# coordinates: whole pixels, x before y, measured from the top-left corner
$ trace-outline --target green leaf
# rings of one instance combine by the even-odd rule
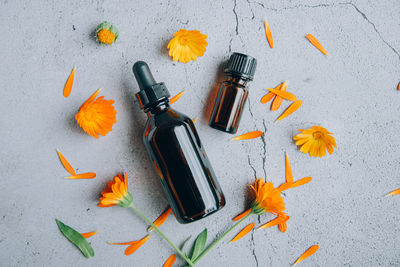
[[[204,249],[206,244],[207,238],[207,228],[206,228],[198,235],[193,246],[189,257],[192,261],[196,259],[201,253]]]
[[[189,239],[190,240],[192,236],[191,234],[184,242],[181,247],[181,251],[185,253],[186,256],[187,254],[185,251],[187,247]]]
[[[94,251],[90,244],[87,241],[81,234],[69,226],[56,219],[56,222],[60,230],[65,237],[69,240],[76,246],[77,246],[86,258],[89,258],[94,256]]]

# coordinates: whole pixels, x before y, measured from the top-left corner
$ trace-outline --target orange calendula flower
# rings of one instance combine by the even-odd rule
[[[103,190],[101,194],[102,196],[99,200],[98,207],[109,207],[119,205],[122,207],[129,207],[132,203],[132,195],[129,193],[128,188],[127,174],[125,173],[123,177],[121,174],[119,174],[113,178],[113,180],[107,183],[107,188]]]
[[[156,227],[160,227],[166,220],[169,216],[172,211],[172,210],[170,207],[164,211],[153,223]],[[149,232],[154,230],[155,229],[151,226],[149,226],[147,230]]]
[[[300,151],[304,153],[309,153],[310,156],[318,157],[322,157],[326,155],[327,150],[329,154],[332,154],[334,150],[334,146],[336,149],[336,142],[334,138],[331,134],[333,134],[326,129],[320,126],[313,126],[312,128],[307,130],[299,129],[301,133],[292,138],[296,141],[296,145],[300,146]]]
[[[76,115],[75,118],[77,122],[84,131],[88,134],[98,139],[98,134],[104,136],[111,131],[114,123],[116,123],[116,117],[117,111],[113,108],[114,100],[105,100],[103,95],[96,99],[101,89],[99,89],[83,103],[79,109],[79,111]]]
[[[269,212],[275,214],[282,214],[285,209],[285,204],[281,195],[281,191],[275,188],[271,182],[264,182],[263,179],[259,179],[250,187],[256,192],[256,198],[252,204],[252,210],[255,214],[260,215],[266,213],[264,212]]]
[[[189,30],[181,29],[174,34],[174,38],[169,42],[167,47],[169,50],[169,54],[173,59],[173,61],[179,61],[183,63],[191,62],[189,61],[193,60],[197,60],[197,56],[203,56],[205,51],[208,44],[206,40],[208,35],[202,34],[196,30]]]

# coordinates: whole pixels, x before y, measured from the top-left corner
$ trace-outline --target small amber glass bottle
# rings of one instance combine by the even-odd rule
[[[238,53],[233,53],[228,62],[224,71],[227,75],[227,79],[221,84],[219,90],[214,106],[210,120],[209,125],[213,128],[229,133],[234,134],[237,132],[243,109],[247,99],[248,95],[247,83],[253,79],[257,63],[256,59],[250,56]]]

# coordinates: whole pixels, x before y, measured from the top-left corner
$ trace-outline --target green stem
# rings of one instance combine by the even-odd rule
[[[236,223],[223,234],[210,245],[195,259],[194,259],[193,263],[196,263],[206,254],[221,240],[235,228],[243,221],[249,217],[250,215],[254,214],[252,210],[251,212],[244,217]]]
[[[174,243],[160,231],[158,227],[153,224],[149,219],[136,208],[133,203],[128,206],[130,207],[143,219],[150,225],[154,228],[154,230],[160,234],[176,251],[189,265],[193,267],[194,265],[194,263],[177,247],[176,247]]]

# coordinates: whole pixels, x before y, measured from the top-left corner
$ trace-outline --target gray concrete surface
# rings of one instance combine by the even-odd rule
[[[162,228],[178,245],[190,234],[196,235],[207,226],[211,240],[230,225],[232,217],[249,206],[247,185],[257,177],[264,177],[278,185],[284,180],[284,151],[290,156],[295,177],[313,176],[313,181],[305,186],[285,192],[285,200],[290,220],[285,235],[274,228],[256,232],[233,244],[227,244],[231,235],[200,262],[198,266],[290,266],[303,251],[313,244],[319,244],[321,249],[301,266],[400,266],[400,218],[398,197],[383,197],[386,193],[399,187],[399,131],[400,94],[396,89],[400,76],[400,4],[399,0],[338,2],[334,1],[79,1],[0,1],[1,40],[0,45],[0,122],[0,169],[1,181],[0,266],[161,266],[173,250],[156,234],[132,256],[123,256],[125,247],[107,245],[106,241],[127,241],[141,238],[145,233],[146,225],[137,215],[118,207],[105,209],[96,207],[97,196],[108,179],[122,170],[128,171],[135,204],[151,218],[155,218],[167,205],[155,173],[151,168],[141,140],[145,119],[133,96],[138,89],[130,69],[137,59],[149,62],[157,81],[164,81],[173,95],[186,88],[187,92],[174,107],[192,117],[200,116],[197,126],[207,151],[227,198],[227,206],[217,214],[199,222],[181,226],[171,217]],[[220,63],[227,59],[231,51],[247,53],[257,58],[259,63],[239,132],[243,133],[255,129],[265,131],[265,138],[243,142],[230,142],[230,136],[207,127],[207,117]],[[117,123],[110,134],[97,140],[83,133],[74,121],[74,115],[83,101],[100,86],[105,97],[116,101]],[[179,28],[197,29],[208,35],[207,53],[197,61],[186,64],[173,62],[167,55],[166,44]],[[299,129],[320,124],[335,133],[338,148],[333,155],[320,159],[311,158],[299,152],[291,140]],[[258,101],[268,88],[286,80],[290,80],[289,89],[305,102],[299,111],[281,122],[273,123],[280,112],[273,113]],[[86,259],[58,232],[55,217],[83,232],[98,230],[99,234],[90,239],[96,254],[93,259]],[[102,20],[109,20],[120,29],[120,40],[111,47],[100,47],[91,36],[95,28]],[[72,181],[63,179],[67,174],[56,156],[56,148],[60,149],[79,172],[96,171],[98,176],[93,180]],[[62,95],[62,88],[73,66],[77,67],[74,87],[71,96],[66,100]],[[308,33],[315,34],[332,56],[326,58],[303,37]],[[263,25],[264,17],[269,19],[276,47],[270,50],[265,39]],[[270,220],[273,216],[266,215],[247,220],[258,224]]]

